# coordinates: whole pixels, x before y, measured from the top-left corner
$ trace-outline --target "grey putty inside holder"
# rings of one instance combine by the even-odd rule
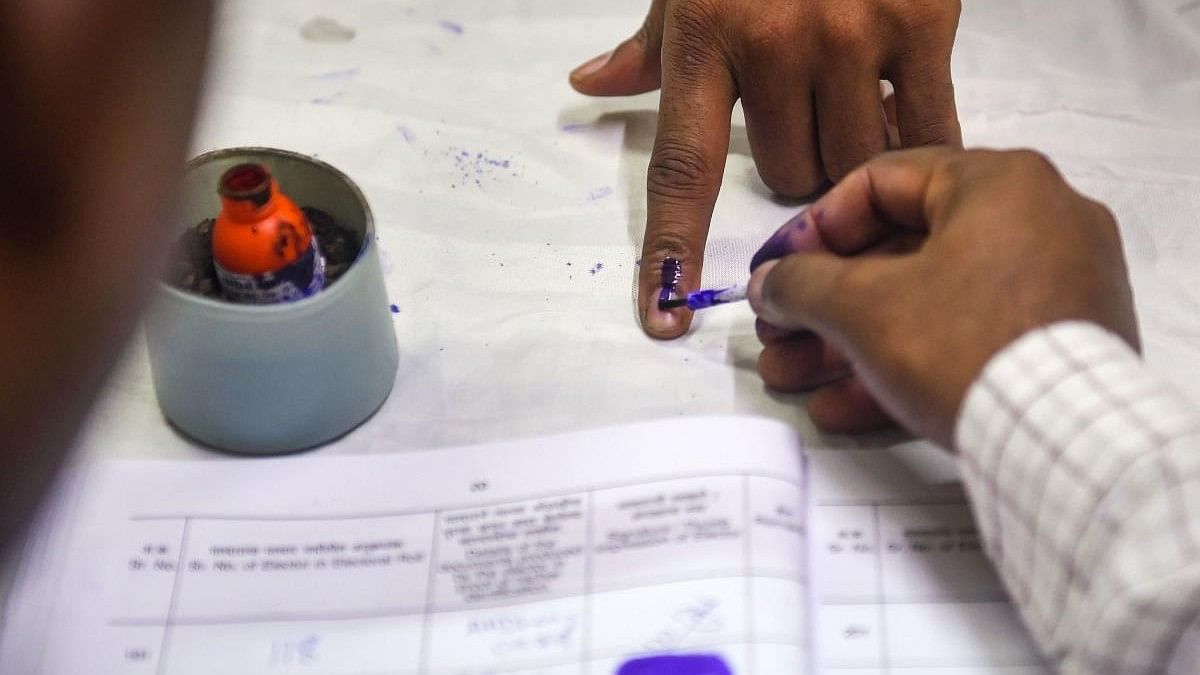
[[[291,151],[249,147],[218,150],[199,156],[188,164],[181,200],[180,229],[217,215],[220,204],[216,188],[221,174],[236,164],[253,161],[265,165],[279,182],[281,189],[300,205],[320,208],[360,235],[363,244],[355,263],[334,285],[311,297],[292,303],[272,305],[241,305],[199,296],[160,283],[145,324],[156,396],[163,413],[182,433],[206,445],[234,452],[262,455],[292,452],[317,446],[345,434],[371,416],[391,392],[398,365],[398,351],[380,263],[372,213],[361,191],[347,176],[324,162]]]

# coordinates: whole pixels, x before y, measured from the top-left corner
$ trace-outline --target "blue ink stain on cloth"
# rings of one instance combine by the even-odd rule
[[[444,20],[439,20],[438,25],[449,32],[458,35],[462,35],[464,32],[464,28],[462,24],[453,21],[442,19]]]
[[[396,304],[390,304],[389,309],[390,307],[390,311],[394,314],[397,314],[401,312],[401,308]]]
[[[619,667],[616,675],[732,675],[732,671],[723,659],[718,656],[709,654],[698,654],[696,655],[673,655],[636,658],[626,662]]]
[[[611,196],[614,192],[613,188],[609,186],[605,186],[591,191],[588,196],[588,201],[596,201]]]
[[[486,182],[496,182],[510,174],[514,177],[520,176],[515,169],[515,162],[510,158],[493,156],[485,152],[473,152],[457,147],[452,147],[446,152],[454,164],[454,171],[457,175],[457,181],[451,187],[466,186],[472,183],[481,190]]]
[[[329,95],[312,98],[311,103],[315,105],[329,105],[334,103],[345,95],[346,92],[342,91]]]
[[[360,69],[356,67],[354,68],[349,68],[324,72],[310,76],[311,79],[324,80],[340,80],[351,79],[359,75]]]

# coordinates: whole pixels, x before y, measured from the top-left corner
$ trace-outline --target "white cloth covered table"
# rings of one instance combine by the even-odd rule
[[[238,0],[224,4],[195,152],[236,145],[269,145],[315,154],[344,170],[362,186],[375,212],[401,356],[395,390],[371,421],[316,453],[368,453],[453,445],[675,416],[738,413],[778,418],[797,426],[815,445],[887,447],[906,440],[897,433],[862,439],[817,437],[795,397],[767,394],[754,371],[758,350],[751,313],[745,305],[711,309],[698,318],[689,337],[670,343],[650,341],[637,327],[631,295],[645,212],[644,182],[658,95],[593,101],[572,92],[565,76],[574,65],[613,46],[638,27],[648,0],[414,0],[408,3],[379,0]],[[1110,205],[1121,222],[1139,309],[1147,361],[1193,400],[1200,402],[1200,3],[1196,0],[966,0],[953,66],[966,144],[1036,148],[1049,155],[1077,188]],[[115,373],[80,442],[77,461],[124,457],[239,461],[201,449],[173,431],[156,407],[144,345],[138,340]],[[713,282],[738,280],[758,243],[797,209],[773,201],[755,173],[741,119],[735,116],[733,141],[710,238],[706,278]],[[350,41],[305,39],[302,28],[320,16],[354,31]],[[952,463],[933,450],[904,443],[903,460],[931,459],[944,475]],[[325,30],[326,38],[346,37],[350,31]]]
[[[753,367],[759,351],[746,305],[708,310],[687,338],[669,343],[650,341],[636,326],[631,294],[645,211],[644,181],[658,95],[593,101],[571,91],[565,76],[575,64],[614,45],[638,27],[647,5],[643,0],[533,0],[295,1],[237,0],[222,7],[207,97],[195,143],[195,152],[233,145],[270,145],[315,154],[344,170],[361,184],[375,211],[401,354],[397,384],[387,404],[367,424],[318,453],[369,452],[450,445],[679,415],[749,413],[784,419],[813,434],[796,398],[765,393]],[[953,64],[959,109],[967,145],[1037,147],[1054,159],[1075,186],[1112,207],[1123,226],[1148,361],[1194,399],[1200,401],[1200,4],[1192,0],[966,0]],[[227,458],[196,448],[166,425],[156,406],[143,345],[138,341],[108,387],[83,439],[81,457]],[[797,207],[774,203],[755,173],[738,110],[723,190],[714,216],[706,278],[731,280],[743,270],[753,249]],[[323,16],[355,31],[350,41],[313,41],[302,37],[302,26]],[[889,444],[896,436],[868,439],[822,438],[823,445]]]

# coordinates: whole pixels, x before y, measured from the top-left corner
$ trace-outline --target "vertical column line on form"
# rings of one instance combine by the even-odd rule
[[[164,675],[167,671],[167,658],[171,639],[174,629],[174,622],[178,607],[189,534],[192,519],[185,516],[183,525],[174,573],[173,585],[158,656],[156,675]]]

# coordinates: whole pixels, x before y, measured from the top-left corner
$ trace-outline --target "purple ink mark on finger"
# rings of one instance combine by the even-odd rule
[[[464,32],[464,28],[462,24],[449,20],[443,19],[438,21],[439,26],[449,32],[456,35],[462,35]]]
[[[677,288],[682,275],[682,263],[677,259],[672,257],[668,257],[663,260],[661,272],[661,289],[659,297],[660,309],[662,309],[661,304],[670,301]]]
[[[720,656],[709,654],[697,654],[695,655],[670,655],[635,658],[622,664],[617,671],[617,675],[733,675],[727,663]]]

